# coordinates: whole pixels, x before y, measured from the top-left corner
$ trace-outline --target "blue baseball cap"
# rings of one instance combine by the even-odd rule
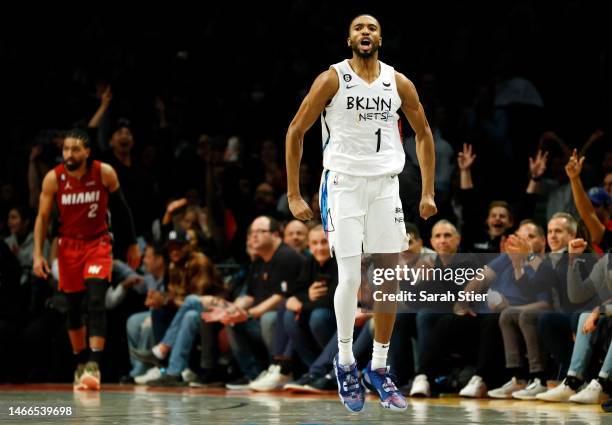
[[[588,195],[592,203],[596,206],[609,206],[612,202],[612,198],[606,191],[603,187],[593,187],[588,191]]]

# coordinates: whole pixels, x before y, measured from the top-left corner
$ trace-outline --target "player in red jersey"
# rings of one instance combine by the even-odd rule
[[[80,130],[71,130],[65,136],[63,147],[63,163],[48,172],[43,181],[38,213],[34,231],[33,269],[36,275],[46,279],[51,271],[49,265],[42,254],[43,243],[46,238],[50,217],[55,203],[59,214],[58,249],[59,287],[66,295],[68,302],[68,333],[78,366],[75,375],[75,389],[99,390],[100,384],[99,362],[104,348],[106,331],[105,297],[112,271],[112,243],[109,231],[109,212],[124,216],[129,224],[128,236],[133,242],[128,251],[128,261],[133,268],[137,267],[140,260],[140,252],[136,243],[135,232],[130,210],[120,190],[116,172],[110,165],[96,161],[89,161],[90,150],[89,139],[86,133]],[[83,307],[87,312],[88,322],[86,327],[83,320]],[[89,353],[86,339],[89,333]]]

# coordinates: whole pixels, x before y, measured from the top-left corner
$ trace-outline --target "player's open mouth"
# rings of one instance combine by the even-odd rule
[[[370,39],[365,38],[360,41],[360,47],[365,50],[369,50],[371,47],[372,43]]]

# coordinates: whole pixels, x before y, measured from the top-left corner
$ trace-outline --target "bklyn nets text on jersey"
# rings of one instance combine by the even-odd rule
[[[359,121],[366,121],[370,120],[383,121],[389,121],[393,116],[391,112],[392,98],[383,98],[379,96],[374,97],[356,96],[347,96],[347,102],[346,109],[349,110],[355,109],[357,111],[376,111],[374,112],[359,112]]]

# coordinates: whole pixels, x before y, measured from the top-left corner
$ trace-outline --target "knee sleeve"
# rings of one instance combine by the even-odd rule
[[[87,303],[87,308],[89,328],[89,335],[93,336],[106,337],[106,313],[105,302],[106,292],[108,288],[108,283],[106,280],[98,279],[88,279],[84,282],[87,288],[87,294],[88,298]]]
[[[68,307],[67,311],[68,323],[68,329],[73,330],[80,329],[84,325],[83,318],[83,302],[86,292],[77,292],[75,293],[65,293],[67,301]]]

